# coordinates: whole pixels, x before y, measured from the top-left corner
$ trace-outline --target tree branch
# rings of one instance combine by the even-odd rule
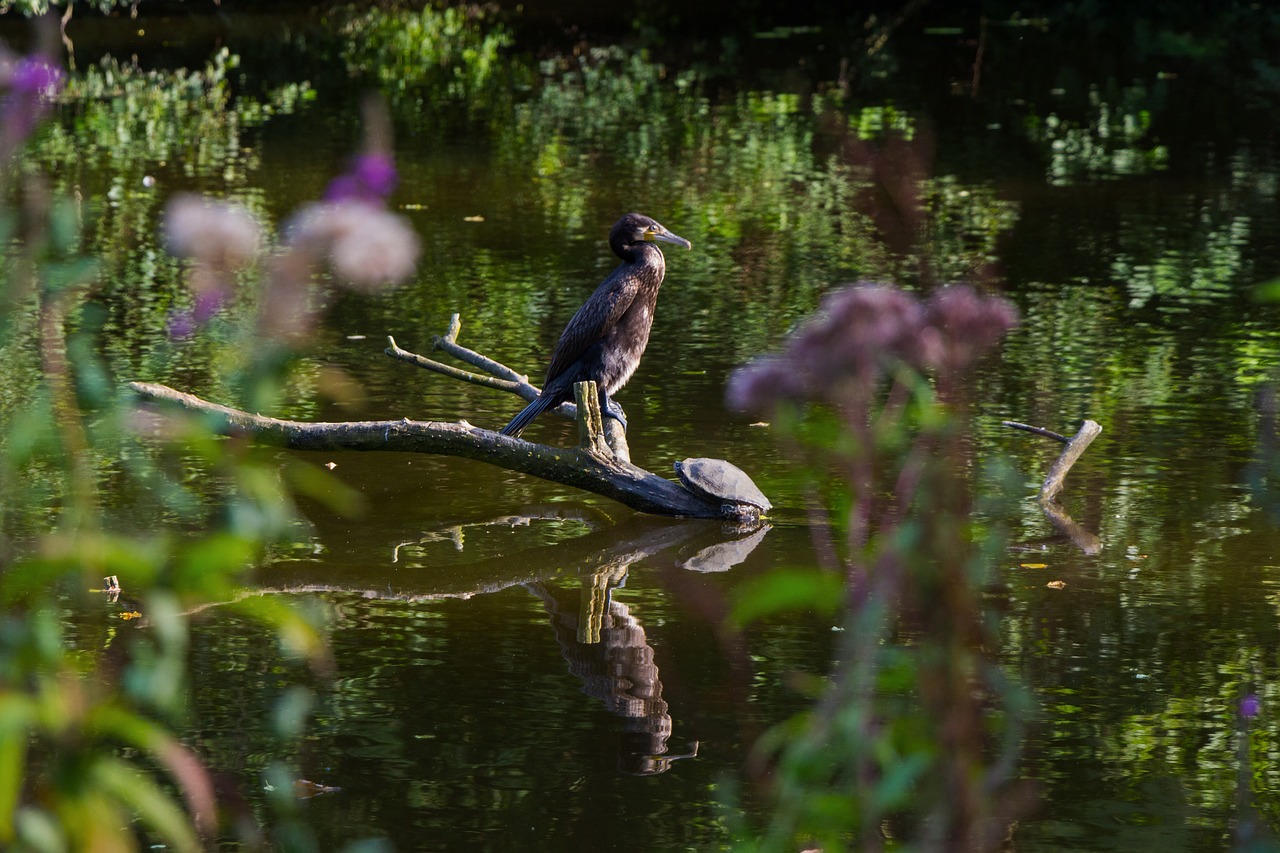
[[[259,441],[296,450],[321,451],[344,450],[360,451],[389,450],[464,457],[589,491],[618,501],[638,511],[660,515],[707,518],[722,518],[721,506],[701,498],[675,482],[646,471],[613,454],[602,454],[596,441],[589,442],[589,449],[552,447],[526,441],[465,423],[401,420],[325,423],[309,423],[272,418],[215,404],[159,384],[134,382],[128,385],[143,401],[178,408],[214,419],[214,429],[223,434],[248,435]]]
[[[614,418],[602,416],[595,382],[577,383],[574,389],[577,405],[565,402],[554,411],[578,421],[579,447],[559,448],[527,441],[466,423],[400,420],[328,423],[309,423],[271,418],[219,405],[159,384],[131,382],[130,389],[144,402],[185,410],[213,419],[213,428],[221,434],[250,436],[259,441],[297,450],[388,450],[463,457],[603,495],[642,512],[660,515],[705,518],[730,518],[746,524],[759,523],[758,514],[749,507],[702,497],[682,485],[631,464],[624,427]],[[446,334],[434,337],[432,346],[484,372],[477,374],[401,349],[389,335],[386,355],[457,380],[512,393],[527,401],[537,398],[539,390],[511,368],[456,343],[462,325],[458,314],[452,315]]]
[[[444,335],[433,337],[433,350],[440,350],[488,374],[487,376],[459,369],[405,350],[398,346],[393,337],[388,336],[388,346],[384,351],[388,356],[458,380],[515,394],[528,402],[538,397],[539,389],[528,381],[528,377],[518,373],[507,366],[480,353],[462,346],[456,342],[461,328],[460,314],[451,314],[449,326]],[[604,425],[606,439],[615,456],[626,462],[630,459],[625,430],[614,418],[607,418]],[[572,421],[577,418],[576,405],[566,402],[557,407],[553,412]]]
[[[1051,468],[1042,485],[1038,499],[1042,504],[1054,501],[1062,489],[1068,472],[1102,430],[1097,422],[1085,419],[1076,435],[1070,440]]]
[[[528,401],[537,397],[538,390],[522,378],[511,380],[482,375],[460,369],[416,354],[399,347],[392,336],[387,336],[388,346],[384,351],[388,356],[443,375],[458,380],[519,395]],[[575,417],[577,413],[570,413],[568,417]]]
[[[1060,434],[1042,427],[1038,427],[1017,422],[1005,420],[1001,422],[1003,426],[1029,432],[1058,441],[1065,445],[1071,440]]]
[[[1011,421],[1002,421],[1004,426],[1029,432],[1056,440],[1066,445],[1053,464],[1042,485],[1037,500],[1047,519],[1060,532],[1067,537],[1086,554],[1095,555],[1101,552],[1102,542],[1096,535],[1088,531],[1075,522],[1058,502],[1057,497],[1063,488],[1065,479],[1071,468],[1097,436],[1102,432],[1102,428],[1097,422],[1086,419],[1082,423],[1076,435],[1070,439],[1051,430]]]

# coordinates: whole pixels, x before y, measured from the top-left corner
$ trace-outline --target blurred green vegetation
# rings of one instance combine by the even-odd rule
[[[441,6],[429,3],[418,9],[397,7],[365,9],[351,5],[334,13],[341,22],[341,53],[349,73],[370,79],[400,109],[438,108],[455,102],[471,109],[485,106],[497,89],[510,86],[507,74],[511,67],[501,55],[514,42],[511,32],[495,19],[489,6]]]
[[[18,206],[3,210],[4,219],[21,224],[21,239],[9,242],[5,297],[20,315],[3,329],[5,351],[18,355],[8,377],[24,380],[0,422],[0,486],[6,567],[0,577],[0,598],[5,602],[0,707],[6,730],[0,773],[5,781],[0,809],[0,840],[15,850],[85,849],[95,844],[133,850],[137,837],[152,837],[183,850],[201,849],[196,828],[217,832],[211,779],[198,758],[169,732],[186,715],[186,611],[201,603],[233,600],[239,575],[259,558],[265,545],[288,533],[293,511],[286,476],[271,455],[216,439],[196,423],[147,423],[99,351],[91,284],[98,268],[84,262],[71,201],[55,201],[45,217],[33,199],[49,190],[30,177]],[[276,627],[292,654],[321,659],[315,627],[298,612],[274,602],[254,602],[245,609]],[[221,478],[221,501],[193,500],[185,464],[194,459]],[[85,635],[69,628],[69,615],[87,608],[120,627]],[[159,766],[187,800],[188,814],[154,778],[150,768]],[[157,511],[169,524],[154,526]]]
[[[306,86],[292,87],[268,107],[248,99],[238,109],[225,84],[234,59],[223,53],[202,74],[146,72],[109,62],[78,77],[58,95],[65,123],[37,129],[41,100],[25,94],[16,75],[3,105],[12,128],[31,127],[38,135],[5,168],[2,193],[4,323],[0,327],[6,393],[0,409],[0,537],[5,560],[0,587],[6,613],[0,625],[0,717],[6,730],[0,764],[0,844],[16,850],[135,849],[148,840],[195,851],[220,834],[258,845],[263,825],[292,838],[291,849],[307,849],[311,836],[289,811],[252,816],[216,809],[213,779],[199,756],[172,733],[189,715],[187,612],[219,602],[270,625],[278,636],[282,658],[322,664],[326,655],[315,624],[304,612],[271,599],[239,599],[239,579],[273,543],[293,538],[295,491],[322,496],[308,467],[214,435],[206,424],[141,411],[125,386],[142,356],[172,357],[181,351],[164,328],[183,295],[186,266],[166,257],[156,242],[158,200],[142,177],[172,159],[192,176],[216,170],[232,185],[240,149],[237,127],[291,107]],[[223,319],[205,344],[222,377],[268,397],[289,377],[289,359],[270,346],[249,345],[242,328],[251,311]],[[83,630],[85,611],[98,614],[97,627]],[[256,282],[250,275],[240,282],[249,294]],[[139,157],[136,148],[145,139],[150,156]]]

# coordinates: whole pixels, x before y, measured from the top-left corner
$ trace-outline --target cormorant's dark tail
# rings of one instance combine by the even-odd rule
[[[517,436],[540,414],[547,409],[552,407],[557,403],[551,395],[544,393],[532,401],[500,431],[502,435]]]

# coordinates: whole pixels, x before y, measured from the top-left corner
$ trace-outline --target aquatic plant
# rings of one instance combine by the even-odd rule
[[[762,358],[734,372],[728,391],[729,406],[768,416],[793,448],[823,480],[834,475],[842,487],[841,498],[813,506],[816,569],[775,571],[740,589],[733,616],[739,626],[789,609],[839,613],[840,641],[832,671],[813,687],[813,708],[771,730],[757,745],[757,772],[768,771],[775,804],[772,820],[762,829],[739,827],[742,849],[785,850],[812,843],[824,850],[878,849],[892,839],[928,849],[995,850],[1023,794],[1009,782],[1026,703],[987,655],[994,646],[981,598],[999,537],[973,521],[964,383],[976,363],[1018,322],[1010,303],[964,286],[943,287],[923,299],[893,287],[862,284],[835,292],[792,334],[778,354]]]
[[[370,75],[389,99],[396,103],[425,104],[466,103],[469,109],[486,100],[485,94],[502,80],[501,52],[513,42],[511,33],[497,21],[491,7],[478,5],[458,6],[428,3],[418,9],[404,8],[347,9],[340,29],[345,38],[341,54],[351,73]]]
[[[188,611],[220,602],[274,628],[285,654],[323,670],[328,657],[316,625],[304,612],[274,599],[238,599],[238,576],[293,529],[295,492],[332,503],[335,492],[306,464],[280,461],[248,446],[217,439],[200,423],[142,411],[101,354],[109,344],[95,293],[102,264],[88,257],[78,204],[55,189],[34,161],[32,143],[60,88],[62,76],[47,58],[34,56],[0,64],[1,110],[6,117],[0,173],[0,242],[6,247],[0,271],[0,352],[5,354],[6,391],[0,404],[0,603],[0,847],[21,850],[94,849],[129,850],[158,842],[177,850],[199,850],[219,836],[256,846],[265,844],[264,822],[289,849],[315,849],[287,794],[276,798],[276,816],[255,815],[222,795],[199,755],[172,730],[188,715]],[[171,250],[185,257],[190,309],[174,309],[167,325],[175,352],[204,337],[233,297],[258,307],[248,326],[213,343],[237,353],[240,391],[247,401],[271,400],[287,380],[296,348],[315,325],[308,294],[312,276],[327,262],[339,275],[361,262],[343,253],[349,232],[374,225],[387,263],[375,271],[360,267],[355,285],[365,289],[408,276],[417,255],[416,237],[381,204],[396,180],[388,140],[371,133],[370,147],[339,186],[364,182],[360,199],[337,191],[267,256],[268,232],[256,214],[236,203],[178,195],[171,200],[166,235]],[[188,467],[217,474],[214,505],[193,498]],[[168,522],[153,526],[128,510],[143,493]],[[308,696],[294,691],[286,717],[305,719]],[[292,791],[283,768],[267,770],[275,789]]]

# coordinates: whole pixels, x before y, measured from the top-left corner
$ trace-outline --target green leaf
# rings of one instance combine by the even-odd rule
[[[0,697],[0,843],[13,841],[15,831],[14,818],[17,808],[25,766],[29,730],[35,717],[31,702],[26,696],[15,693],[6,693]]]
[[[836,613],[843,599],[844,581],[838,574],[815,569],[780,569],[751,580],[736,589],[730,618],[735,625],[742,626],[763,617],[785,612],[804,611],[825,614]]]
[[[391,853],[395,849],[388,839],[376,839],[365,839],[353,842],[342,849],[342,853]]]
[[[357,514],[363,507],[363,495],[340,480],[332,471],[323,469],[319,466],[291,459],[284,469],[289,483],[297,494],[309,497],[325,505],[337,513],[349,516]]]
[[[25,850],[29,850],[35,853],[61,853],[69,848],[57,822],[46,812],[32,807],[23,807],[17,813],[15,822],[18,836]]]
[[[909,801],[917,784],[929,766],[929,756],[920,752],[915,752],[902,757],[889,767],[884,768],[883,776],[874,789],[874,808],[881,813],[900,807]]]
[[[295,685],[287,690],[276,702],[274,710],[274,724],[277,735],[283,739],[292,739],[302,736],[308,716],[313,706],[313,696],[310,690],[304,687]]]
[[[45,286],[48,291],[55,293],[73,287],[88,283],[97,275],[100,266],[95,260],[83,258],[73,260],[46,264],[43,269]]]
[[[130,765],[116,758],[101,758],[92,765],[88,774],[90,783],[132,808],[146,825],[168,841],[178,851],[198,851],[200,847],[195,830],[187,815],[153,780]]]
[[[175,592],[184,595],[196,594],[206,599],[226,598],[234,593],[232,578],[251,565],[258,552],[258,543],[250,537],[227,532],[219,532],[195,541],[183,549],[176,559],[170,580]]]
[[[275,629],[286,652],[297,656],[316,657],[325,653],[324,639],[316,627],[299,608],[272,596],[253,596],[234,603],[231,607]]]
[[[1268,281],[1257,284],[1253,289],[1252,294],[1253,300],[1257,302],[1280,302],[1280,278],[1276,278]]]

